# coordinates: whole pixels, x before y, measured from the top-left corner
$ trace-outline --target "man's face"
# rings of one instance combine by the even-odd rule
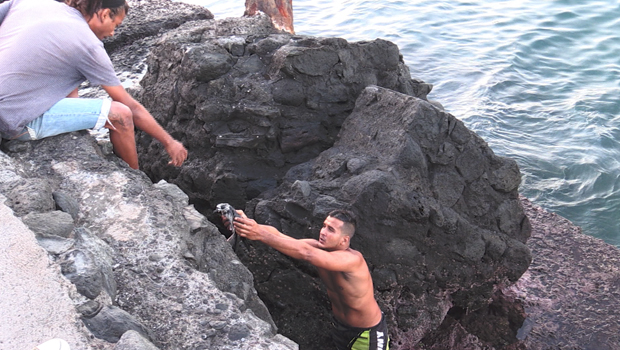
[[[319,243],[321,248],[328,250],[332,250],[336,248],[342,241],[344,237],[342,233],[342,227],[344,223],[340,220],[329,216],[324,221],[322,229],[320,230]]]
[[[104,39],[104,38],[112,36],[117,26],[121,24],[125,17],[125,13],[121,12],[112,18],[110,15],[110,9],[101,9],[90,19],[88,23],[91,29],[99,39]]]

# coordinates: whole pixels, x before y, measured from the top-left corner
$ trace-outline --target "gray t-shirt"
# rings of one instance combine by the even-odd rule
[[[27,123],[37,118],[86,80],[95,85],[117,86],[121,84],[115,74],[113,66],[101,42],[92,31],[79,11],[62,3],[51,0],[11,0],[0,5],[0,131],[8,136],[14,135],[21,131]]]

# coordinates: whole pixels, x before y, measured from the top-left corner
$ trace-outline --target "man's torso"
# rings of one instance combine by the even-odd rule
[[[365,261],[359,252],[351,250],[351,254],[356,254],[361,260],[359,266],[353,271],[348,272],[334,271],[329,271],[324,269],[318,268],[318,272],[327,289],[328,295],[332,305],[332,309],[334,316],[342,322],[354,327],[366,328],[374,326],[381,320],[381,312],[374,298],[374,291],[371,277]]]
[[[65,97],[86,79],[97,85],[116,85],[120,84],[115,75],[113,67],[102,45],[78,11],[64,4],[51,0],[11,0],[11,7],[0,25],[0,93],[0,132],[13,133],[27,123],[40,115],[61,99]]]

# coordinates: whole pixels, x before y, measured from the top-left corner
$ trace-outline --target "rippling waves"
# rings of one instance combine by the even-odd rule
[[[494,1],[312,0],[294,0],[294,23],[297,34],[327,37],[341,37],[351,41],[382,38],[398,44],[413,76],[435,85],[429,98],[441,102],[444,107],[487,141],[496,154],[514,158],[519,163],[523,176],[520,192],[540,206],[564,216],[583,228],[583,232],[620,246],[620,229],[616,219],[620,216],[620,78],[620,5],[615,1],[550,0]],[[245,1],[237,0],[233,4],[212,0],[190,0],[210,9],[217,18],[242,15]]]

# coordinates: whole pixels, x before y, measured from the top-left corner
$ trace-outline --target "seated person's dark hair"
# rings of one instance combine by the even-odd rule
[[[127,15],[129,10],[129,5],[123,0],[63,0],[66,4],[77,9],[84,15],[89,17],[93,16],[96,12],[103,8],[109,8],[111,17],[113,18],[120,13],[124,11],[125,15]]]

